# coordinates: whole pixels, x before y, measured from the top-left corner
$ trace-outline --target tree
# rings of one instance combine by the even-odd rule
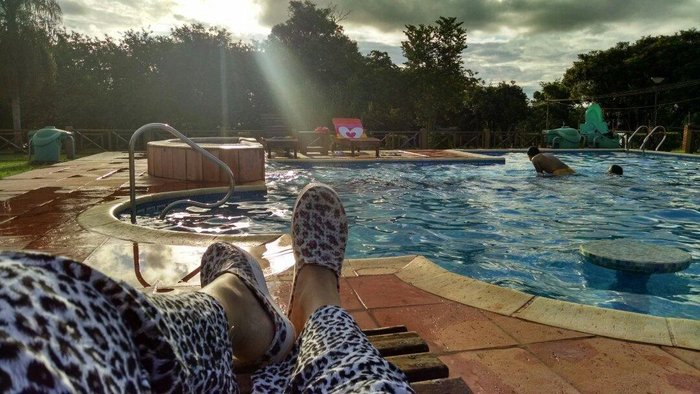
[[[112,93],[114,82],[113,69],[119,62],[119,45],[110,37],[99,39],[75,33],[60,32],[52,49],[53,56],[56,66],[56,76],[49,89],[45,89],[41,94],[48,96],[50,100],[41,112],[50,116],[54,124],[91,127],[96,128],[121,127],[120,123],[114,120],[127,118],[123,112],[123,105],[114,101]]]
[[[534,92],[532,105],[533,111],[533,118],[529,128],[533,130],[542,130],[556,128],[564,125],[577,126],[577,119],[572,116],[575,102],[569,100],[571,94],[568,88],[559,80],[551,82],[540,82],[541,90]]]
[[[50,38],[54,28],[61,18],[61,10],[56,0],[0,0],[0,73],[3,77],[0,83],[10,96],[12,104],[13,122],[16,143],[21,142],[21,108],[20,101],[25,89],[29,90],[44,81],[47,75],[46,70],[52,67],[50,55],[48,51]]]
[[[515,131],[518,125],[526,119],[529,111],[527,97],[520,86],[516,85],[514,81],[509,82],[511,83],[502,82],[495,86],[488,86],[475,93],[474,98],[475,110],[482,121],[483,126],[492,131],[504,131],[510,134]]]
[[[265,44],[265,60],[268,64],[262,66],[267,72],[267,81],[272,95],[280,99],[282,110],[297,116],[299,122],[307,123],[306,127],[327,123],[331,117],[347,110],[354,94],[347,89],[348,81],[358,70],[363,62],[356,43],[348,38],[339,22],[342,18],[334,8],[318,8],[313,2],[307,1],[290,1],[289,6],[289,19],[283,23],[274,26]]]
[[[379,130],[411,130],[413,125],[413,118],[409,113],[409,98],[406,87],[405,76],[399,67],[393,63],[387,53],[374,50],[364,56],[361,71],[355,74],[348,85],[348,90],[353,92],[350,108],[352,113],[361,113],[364,126],[370,129]]]
[[[463,104],[465,90],[468,84],[475,81],[472,77],[472,73],[464,68],[462,58],[462,51],[467,48],[466,39],[466,31],[462,26],[463,22],[457,22],[456,18],[441,17],[432,25],[407,25],[405,32],[407,39],[401,43],[404,55],[407,59],[405,64],[412,91],[412,98],[419,122],[428,130],[433,130],[440,118],[458,113]]]
[[[700,87],[696,85],[681,86],[685,83],[700,80],[700,32],[692,29],[667,36],[643,37],[634,43],[622,42],[607,50],[595,51],[578,55],[578,60],[565,72],[562,82],[570,92],[572,98],[578,99],[595,98],[604,109],[615,108],[614,113],[608,113],[608,118],[619,117],[624,127],[631,128],[652,122],[656,97],[659,103],[657,124],[663,124],[667,126],[680,126],[689,113],[699,112],[700,104],[696,99],[700,94]],[[664,77],[663,84],[657,86],[651,79],[655,77]],[[671,90],[665,86],[679,84]]]

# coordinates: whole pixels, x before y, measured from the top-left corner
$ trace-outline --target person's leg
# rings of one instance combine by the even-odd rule
[[[233,356],[246,361],[253,361],[268,358],[289,347],[284,347],[284,319],[271,316],[270,308],[266,310],[261,299],[264,295],[259,288],[267,289],[262,278],[262,285],[255,274],[263,275],[259,267],[252,257],[242,250],[231,245],[218,243],[210,246],[203,256],[201,273],[202,289],[197,292],[170,295],[164,294],[145,295],[131,288],[134,300],[130,302],[131,314],[137,326],[152,324],[157,330],[146,330],[147,335],[137,332],[136,339],[141,355],[141,363],[149,367],[151,384],[155,392],[179,391],[192,392],[239,392],[233,368]]]
[[[248,287],[235,275],[227,273],[218,277],[208,285],[202,288],[201,292],[208,294],[218,301],[223,308],[228,322],[228,327],[232,327],[229,334],[234,351],[234,355],[241,360],[252,361],[260,359],[265,352],[273,338],[274,329],[272,321]]]
[[[295,337],[294,327],[272,299],[266,285],[263,273],[255,258],[245,251],[230,244],[220,242],[211,245],[202,257],[201,281],[203,287],[201,291],[217,300],[225,312],[230,329],[229,333],[233,346],[235,356],[242,361],[266,363],[278,361],[286,356],[293,346]]]
[[[76,261],[39,253],[1,252],[0,257],[0,324],[0,347],[4,350],[0,362],[0,392],[27,389],[41,392],[51,389],[71,391],[237,392],[238,388],[233,369],[233,354],[250,359],[257,359],[273,350],[272,338],[279,339],[281,335],[273,330],[272,318],[254,297],[240,270],[232,270],[239,274],[210,272],[209,279],[202,292],[171,295],[148,295]],[[277,346],[277,352],[288,350],[288,346]],[[293,337],[293,329],[285,335]]]
[[[297,331],[301,332],[308,317],[319,307],[325,305],[339,305],[338,287],[338,279],[344,258],[348,235],[348,223],[346,213],[338,195],[332,188],[320,183],[307,185],[300,193],[295,203],[292,218],[291,228],[292,244],[295,260],[294,276],[288,314]],[[303,303],[296,299],[302,296],[306,297]]]
[[[413,392],[404,373],[381,356],[378,351],[369,341],[350,314],[339,306],[326,305],[316,310],[309,318],[298,340],[298,354],[295,367],[292,372],[289,384],[293,391],[300,392],[311,389],[317,392],[356,393],[409,393]]]
[[[376,393],[385,392],[400,393],[412,391],[406,380],[405,375],[392,364],[388,363],[370,343],[350,314],[340,307],[340,300],[335,273],[329,269],[309,264],[298,274],[294,297],[295,303],[293,321],[303,321],[301,334],[298,340],[298,354],[295,367],[291,372],[290,387],[299,388],[312,388],[321,392],[369,392]]]
[[[303,392],[310,390],[317,392],[412,392],[404,374],[393,365],[387,362],[370,343],[350,315],[340,307],[338,282],[347,240],[347,220],[343,206],[337,194],[327,186],[319,184],[311,184],[302,191],[295,205],[292,223],[292,236],[296,263],[289,315],[295,326],[301,332],[295,349],[285,362],[270,366],[259,371],[253,377],[253,392]]]
[[[103,294],[103,290],[116,294],[123,294],[122,289],[114,282],[85,266],[67,259],[34,252],[0,252],[0,392],[121,392],[142,392],[151,390],[148,371],[139,361],[138,345],[121,311]]]
[[[294,294],[292,298],[295,304],[295,308],[290,308],[291,312],[290,319],[296,328],[297,332],[301,332],[309,318],[316,310],[323,306],[329,305],[340,306],[340,298],[338,288],[338,279],[334,272],[326,268],[314,265],[308,265],[297,273],[296,285],[293,290]]]
[[[231,347],[228,337],[228,325],[222,306],[212,297],[201,292],[170,296],[148,295],[85,265],[66,258],[31,252],[1,252],[0,257],[0,323],[0,347],[3,355],[0,359],[0,391],[73,392],[199,392],[205,389],[236,393],[237,385],[233,374]]]
[[[158,294],[146,296],[149,304],[153,306],[154,311],[145,315],[147,319],[156,319],[161,332],[160,338],[148,338],[149,344],[144,345],[149,348],[160,342],[172,350],[172,356],[163,357],[155,363],[155,357],[142,357],[142,363],[147,365],[154,364],[163,366],[154,369],[161,374],[151,376],[154,392],[182,391],[187,392],[238,392],[238,387],[233,368],[233,354],[237,353],[229,338],[229,324],[223,307],[215,298],[202,292],[170,295]],[[180,387],[170,388],[165,383],[172,379],[176,372],[181,383]],[[169,365],[179,365],[175,370]]]

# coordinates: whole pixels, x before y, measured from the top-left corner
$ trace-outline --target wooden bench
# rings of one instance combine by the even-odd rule
[[[381,355],[404,372],[413,389],[419,394],[456,394],[471,393],[471,391],[461,378],[448,378],[449,369],[437,356],[429,352],[428,344],[416,333],[408,331],[405,326],[392,326],[374,329],[364,330],[369,340],[379,351]],[[250,375],[253,371],[252,366],[237,366],[236,371],[242,393],[250,392]]]
[[[335,137],[333,143],[332,151],[335,151],[337,145],[342,146],[349,146],[351,151],[351,156],[355,156],[355,150],[359,151],[364,148],[365,149],[371,149],[375,150],[375,157],[380,157],[379,150],[381,143],[381,139],[369,137],[353,139],[349,138],[341,138]]]
[[[289,156],[291,150],[293,150],[293,158],[297,159],[298,141],[296,138],[284,137],[271,137],[263,140],[263,143],[266,150],[268,158],[272,158],[272,151],[279,149],[286,151],[287,156]]]
[[[272,150],[280,149],[285,151],[288,157],[292,149],[294,153],[294,158],[297,158],[298,141],[287,121],[282,115],[274,113],[261,114],[261,124],[263,129],[255,136],[264,146],[269,159],[272,155]]]

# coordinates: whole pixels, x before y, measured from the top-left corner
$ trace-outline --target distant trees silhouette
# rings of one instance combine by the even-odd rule
[[[651,125],[653,120],[655,93],[658,100],[658,124],[668,127],[681,127],[689,121],[700,122],[700,32],[692,28],[672,35],[646,36],[633,43],[622,42],[606,50],[598,50],[578,55],[578,59],[566,71],[560,81],[541,83],[542,90],[534,94],[534,104],[538,111],[538,119],[543,120],[545,101],[567,99],[572,101],[555,101],[550,106],[550,126],[559,127],[562,120],[575,127],[583,119],[580,104],[589,101],[597,101],[606,112],[606,118],[612,127],[619,129],[633,129],[640,125]],[[657,85],[651,78],[663,78],[663,82]]]
[[[700,33],[693,29],[669,36],[645,37],[632,44],[620,43],[611,49],[582,54],[559,80],[543,83],[531,102],[515,82],[486,85],[464,63],[467,36],[462,23],[453,18],[441,17],[429,25],[407,25],[402,48],[407,61],[401,66],[394,64],[386,52],[373,51],[363,56],[340,24],[344,17],[333,8],[320,8],[310,1],[290,1],[288,20],[273,27],[266,41],[247,43],[233,40],[228,30],[196,24],[175,27],[167,36],[145,31],[128,31],[118,38],[95,38],[73,32],[54,31],[61,11],[54,2],[12,2],[0,0],[0,11],[10,3],[44,4],[33,11],[41,24],[0,13],[0,68],[3,88],[0,92],[0,128],[18,127],[19,114],[13,125],[12,110],[23,102],[22,128],[34,128],[50,124],[80,128],[111,128],[134,129],[147,122],[165,122],[184,129],[257,129],[262,113],[283,112],[298,130],[330,125],[331,117],[344,116],[360,117],[370,130],[460,129],[502,131],[537,131],[567,123],[575,127],[583,110],[579,99],[619,91],[653,87],[652,77],[665,77],[664,84],[700,79]],[[659,108],[659,123],[677,125],[689,114],[698,113],[699,84],[685,89],[664,90],[659,93],[659,103],[678,102],[676,106],[666,105]],[[609,120],[641,123],[654,96],[647,94],[600,98],[603,108],[641,107],[634,110],[612,110],[607,116]]]
[[[50,41],[54,29],[61,19],[61,10],[55,0],[0,0],[0,89],[3,93],[4,99],[10,101],[11,113],[11,120],[13,128],[19,132],[22,126],[21,121],[22,117],[21,104],[24,98],[33,98],[39,108],[42,100],[40,89],[43,83],[50,81],[52,77],[53,65],[52,59],[49,51]],[[19,139],[20,135],[16,133],[15,140]]]

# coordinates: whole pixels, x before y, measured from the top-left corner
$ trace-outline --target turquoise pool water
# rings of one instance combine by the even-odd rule
[[[700,319],[700,161],[655,155],[617,152],[605,153],[557,154],[577,171],[577,175],[558,178],[538,178],[524,153],[507,153],[505,165],[476,166],[467,164],[391,163],[356,165],[349,167],[272,164],[267,169],[268,194],[244,194],[226,210],[206,214],[197,209],[172,213],[163,224],[152,218],[140,218],[139,223],[148,222],[157,227],[187,231],[241,233],[287,232],[296,193],[309,182],[318,181],[331,185],[340,193],[350,219],[351,233],[347,255],[352,258],[421,254],[454,272],[530,293],[580,303],[656,315]],[[646,276],[620,273],[588,263],[578,252],[579,245],[586,240],[625,238],[680,248],[693,256],[693,263],[683,272]],[[608,176],[605,171],[612,163],[622,165],[626,174],[622,177]]]

